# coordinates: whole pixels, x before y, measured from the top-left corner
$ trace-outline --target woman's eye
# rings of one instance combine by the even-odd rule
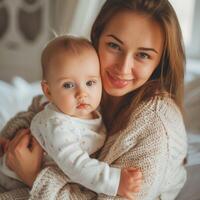
[[[111,42],[110,43],[109,41],[108,46],[113,49],[118,50],[120,51],[121,49],[119,45],[115,43]]]
[[[95,84],[97,82],[93,80],[90,80],[86,82],[87,87],[88,86],[91,86]]]
[[[146,53],[142,52],[140,53],[138,53],[137,56],[138,57],[141,59],[149,59],[150,57],[150,55]]]
[[[67,89],[74,88],[75,86],[76,85],[72,82],[67,82],[63,84],[63,87]]]

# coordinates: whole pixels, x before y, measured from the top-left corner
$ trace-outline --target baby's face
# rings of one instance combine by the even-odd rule
[[[86,49],[83,53],[77,54],[69,52],[63,52],[51,59],[50,64],[48,75],[48,79],[47,86],[48,84],[49,93],[48,97],[50,101],[54,103],[60,111],[71,116],[82,118],[92,118],[92,113],[99,105],[102,93],[102,87],[100,75],[99,62],[97,55],[95,51],[90,49]]]

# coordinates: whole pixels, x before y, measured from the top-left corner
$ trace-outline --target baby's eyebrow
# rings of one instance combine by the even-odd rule
[[[88,76],[88,78],[100,78],[100,74],[99,76]]]
[[[70,81],[72,79],[69,77],[60,77],[60,79],[59,77],[57,81],[68,80]]]

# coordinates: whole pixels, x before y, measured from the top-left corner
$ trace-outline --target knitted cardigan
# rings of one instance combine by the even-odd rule
[[[141,169],[143,175],[143,179],[141,191],[135,195],[135,200],[173,200],[177,195],[183,186],[186,179],[186,172],[183,164],[183,160],[186,156],[187,146],[187,142],[185,129],[182,116],[179,110],[172,99],[165,97],[155,97],[143,103],[131,114],[130,120],[126,128],[113,135],[108,137],[98,159],[108,163],[112,166],[123,168],[124,167],[134,166]],[[0,194],[0,200],[16,199],[45,200],[64,200],[68,199],[77,200],[82,200],[97,199],[101,200],[124,199],[118,196],[116,197],[111,197],[101,194],[96,194],[75,183],[69,183],[67,178],[59,168],[55,166],[49,166],[40,171],[30,191],[26,188],[21,188],[13,191],[4,192]],[[28,111],[28,112],[18,114],[18,116],[11,119],[3,130],[1,134],[9,138],[20,128],[25,127],[29,127],[31,119],[40,109],[40,101],[41,97],[36,97]]]

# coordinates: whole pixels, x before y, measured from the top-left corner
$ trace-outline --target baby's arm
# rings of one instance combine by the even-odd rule
[[[66,123],[61,123],[55,119],[48,120],[46,125],[40,122],[38,114],[33,120],[31,124],[31,129],[32,133],[43,147],[45,150],[53,159],[66,175],[70,177],[73,182],[78,183],[98,193],[103,193],[114,197],[117,193],[121,195],[126,196],[130,191],[135,189],[133,184],[128,185],[132,180],[137,181],[135,178],[135,175],[132,170],[125,169],[121,171],[121,169],[117,168],[109,167],[108,163],[98,161],[98,160],[90,158],[87,152],[82,149],[80,143],[76,140],[75,133],[73,133],[73,129],[69,131],[69,130],[65,128],[71,125]],[[132,175],[132,178],[128,177],[127,178],[127,174]]]
[[[95,159],[90,158],[87,152],[83,151],[78,142],[70,140],[71,136],[65,132],[66,138],[63,138],[63,132],[57,131],[59,130],[54,130],[54,138],[50,133],[48,140],[49,141],[45,141],[46,146],[45,147],[46,152],[50,155],[60,168],[73,182],[78,183],[98,193],[103,193],[109,195],[116,195],[119,183],[120,178],[121,170],[117,168],[111,168],[107,163],[101,162]],[[61,138],[63,139],[58,139]]]
[[[51,150],[51,155],[53,154],[52,150],[58,154],[56,155],[54,154],[55,157],[53,158],[61,169],[71,178],[71,180],[84,186],[98,193],[102,193],[106,194],[110,196],[114,196],[119,195],[126,198],[131,199],[134,192],[138,192],[140,188],[141,182],[141,173],[139,170],[132,168],[119,169],[119,168],[110,167],[107,163],[98,161],[97,159],[93,159],[89,157],[88,153],[84,151],[80,148],[80,144],[76,142],[61,142],[59,146],[63,146],[63,148],[57,149],[56,148]]]

